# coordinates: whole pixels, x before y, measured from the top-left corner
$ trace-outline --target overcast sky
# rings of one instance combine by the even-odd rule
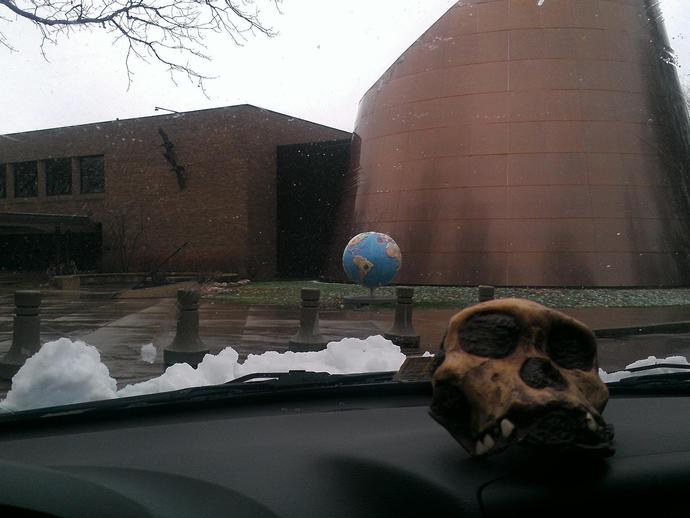
[[[450,0],[283,0],[280,13],[266,6],[263,21],[279,30],[279,35],[270,39],[262,37],[250,38],[241,49],[219,37],[207,40],[213,61],[205,71],[219,77],[206,83],[207,99],[199,88],[182,79],[174,86],[163,65],[135,63],[133,84],[128,88],[123,49],[102,32],[76,34],[47,49],[48,62],[43,58],[39,48],[40,39],[35,27],[21,20],[12,23],[0,19],[0,29],[18,50],[12,53],[0,47],[0,62],[2,66],[2,94],[0,98],[0,134],[154,114],[156,106],[182,111],[248,103],[344,129],[352,130],[359,99],[401,53],[456,1]],[[669,34],[681,60],[681,76],[690,80],[690,30],[690,0],[663,0]]]

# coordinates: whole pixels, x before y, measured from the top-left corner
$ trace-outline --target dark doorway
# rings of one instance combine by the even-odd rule
[[[345,176],[349,165],[351,140],[339,140],[286,146],[279,146],[277,152],[277,213],[278,219],[277,262],[279,275],[284,278],[296,278],[317,277],[323,274],[323,268],[328,255],[330,242],[335,228],[335,220],[342,193]]]

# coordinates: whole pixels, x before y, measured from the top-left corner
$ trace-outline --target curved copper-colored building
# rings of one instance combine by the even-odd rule
[[[355,131],[350,199],[344,201],[343,228],[333,256],[338,257],[350,236],[369,230],[389,233],[401,246],[405,264],[396,282],[422,284],[569,286],[618,286],[677,285],[686,283],[684,247],[676,235],[689,224],[673,205],[674,186],[662,153],[664,133],[654,98],[659,95],[659,72],[650,57],[650,37],[666,39],[662,27],[649,19],[645,0],[546,0],[541,7],[536,0],[464,0],[453,7],[399,58],[361,100]],[[667,66],[667,89],[677,89],[677,78],[671,64]]]

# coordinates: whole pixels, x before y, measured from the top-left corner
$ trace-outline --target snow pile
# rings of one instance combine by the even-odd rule
[[[674,356],[668,357],[664,359],[658,359],[654,356],[650,356],[646,359],[638,360],[626,366],[626,369],[632,369],[651,366],[659,364],[666,364],[689,365],[688,361],[685,357],[681,356]]]
[[[352,338],[346,338],[338,342],[332,342],[328,344],[326,349],[316,352],[291,352],[279,353],[271,351],[258,355],[249,355],[246,361],[239,366],[238,377],[255,372],[282,372],[292,370],[304,370],[318,372],[328,372],[332,374],[346,374],[368,372],[397,371],[406,358],[404,354],[400,352],[400,348],[381,336],[373,336],[363,340]]]
[[[47,343],[33,356],[28,359],[12,380],[12,386],[6,398],[0,404],[4,409],[15,410],[68,404],[108,399],[116,396],[116,380],[111,377],[108,369],[101,361],[99,352],[96,348],[79,341],[73,342],[65,337],[56,341]]]
[[[217,355],[207,354],[196,369],[185,363],[169,366],[161,376],[139,383],[126,386],[117,393],[117,397],[125,397],[152,394],[208,385],[222,384],[237,377],[238,354],[233,348],[226,348]]]
[[[186,364],[177,364],[170,367],[159,377],[140,383],[126,386],[117,393],[121,397],[157,393],[198,386],[221,384],[252,373],[263,372],[286,372],[292,370],[302,370],[316,372],[327,372],[333,374],[345,374],[365,372],[397,371],[406,358],[398,346],[380,336],[374,336],[364,340],[349,338],[328,344],[326,349],[316,352],[283,352],[269,351],[259,355],[250,354],[244,362],[240,364],[238,353],[232,348],[226,348],[217,355],[207,354],[196,369]]]
[[[157,351],[154,345],[152,344],[146,344],[141,347],[141,360],[152,365],[155,361],[157,355]]]
[[[249,280],[245,279],[234,282],[207,282],[201,286],[201,291],[202,295],[216,295],[221,294],[232,293],[234,287],[235,288],[246,286],[252,282]]]
[[[65,338],[45,344],[38,353],[29,359],[13,378],[11,390],[0,405],[4,410],[22,410],[121,397],[150,394],[200,386],[220,384],[251,373],[260,372],[286,372],[290,370],[301,370],[339,374],[385,371],[397,371],[406,358],[399,347],[380,336],[374,336],[364,340],[350,338],[337,342],[331,342],[323,351],[298,353],[290,352],[280,353],[271,351],[258,355],[250,355],[244,363],[239,363],[238,353],[230,346],[216,355],[207,354],[196,369],[186,364],[177,364],[170,367],[159,377],[116,390],[116,382],[110,375],[108,368],[101,362],[99,352],[93,347],[81,342],[73,342]]]
[[[660,364],[690,365],[686,357],[680,356],[671,356],[663,359],[659,359],[654,356],[650,356],[645,359],[638,360],[626,366],[625,370],[608,373],[604,370],[600,368],[599,373],[600,378],[606,383],[616,382],[629,377],[670,373],[677,371],[675,369],[667,367],[661,367],[642,371],[632,372],[628,370],[644,367],[648,367]]]

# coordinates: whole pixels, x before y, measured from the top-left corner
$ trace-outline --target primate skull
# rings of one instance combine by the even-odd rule
[[[516,443],[561,449],[584,449],[604,455],[612,454],[613,431],[604,421],[601,414],[608,400],[608,390],[598,375],[596,337],[585,325],[570,317],[532,302],[518,299],[503,299],[476,305],[458,313],[450,321],[433,377],[433,401],[429,412],[472,456],[484,456]]]

